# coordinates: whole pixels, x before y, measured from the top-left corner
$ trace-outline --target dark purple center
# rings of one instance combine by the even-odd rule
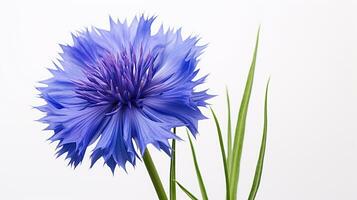
[[[142,99],[145,98],[145,92],[150,86],[155,70],[155,61],[158,55],[149,53],[144,56],[142,49],[137,56],[131,49],[129,52],[125,51],[116,55],[110,54],[104,56],[94,64],[87,67],[90,69],[84,71],[86,79],[74,82],[77,86],[76,91],[78,97],[88,101],[91,106],[100,105],[111,104],[114,111],[118,110],[123,107],[135,107],[142,108]]]

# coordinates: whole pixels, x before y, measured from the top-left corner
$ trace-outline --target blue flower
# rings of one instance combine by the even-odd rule
[[[47,115],[39,120],[48,124],[47,130],[55,131],[50,141],[59,141],[57,155],[67,154],[69,164],[75,167],[82,161],[88,146],[96,144],[91,155],[92,166],[99,158],[103,157],[106,164],[114,171],[117,165],[124,168],[128,161],[134,166],[137,157],[145,152],[147,145],[151,144],[169,154],[171,150],[168,139],[180,139],[170,131],[175,127],[186,126],[194,136],[197,132],[197,121],[205,118],[198,108],[206,105],[206,100],[212,97],[204,91],[196,91],[195,87],[203,83],[206,77],[196,78],[198,72],[196,68],[198,58],[205,46],[197,46],[198,37],[182,38],[180,30],[176,31],[170,30],[165,32],[162,26],[156,34],[151,34],[151,26],[156,17],[147,18],[143,17],[133,19],[129,25],[125,22],[114,21],[110,18],[110,31],[96,28],[88,29],[73,36],[73,45],[61,45],[63,52],[55,69],[49,69],[54,77],[40,82],[47,86],[38,88],[46,104],[37,108]]]

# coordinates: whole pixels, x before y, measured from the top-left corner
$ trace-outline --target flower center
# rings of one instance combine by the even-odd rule
[[[88,68],[83,71],[86,77],[84,80],[74,82],[77,87],[75,92],[77,93],[78,97],[84,99],[92,106],[110,104],[112,105],[114,110],[117,110],[123,107],[135,107],[142,108],[142,101],[145,97],[144,92],[149,86],[155,72],[155,61],[159,53],[153,54],[149,53],[144,55],[142,48],[136,56],[132,49],[128,51],[124,51],[116,55],[110,54],[104,56],[94,64],[88,66]]]

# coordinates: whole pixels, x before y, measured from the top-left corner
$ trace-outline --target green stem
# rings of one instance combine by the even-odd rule
[[[143,158],[145,165],[155,189],[158,196],[159,200],[168,200],[167,196],[164,189],[157,171],[152,159],[148,150],[147,148],[143,156]]]
[[[170,171],[170,185],[169,183],[170,191],[170,200],[176,200],[176,168],[175,170],[176,162],[176,151],[175,153],[176,147],[176,143],[175,139],[172,139],[172,150],[171,154]],[[176,134],[176,128],[173,129],[174,134]]]

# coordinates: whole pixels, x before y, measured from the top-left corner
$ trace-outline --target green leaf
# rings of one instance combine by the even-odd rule
[[[264,112],[264,121],[263,134],[261,143],[259,156],[258,161],[256,167],[255,174],[253,182],[250,193],[248,199],[249,200],[254,200],[256,196],[260,184],[263,167],[265,153],[267,136],[267,125],[268,121],[267,110],[267,105],[268,91],[270,79],[269,79],[267,83],[265,95]]]
[[[227,108],[228,114],[227,135],[227,166],[228,170],[230,170],[232,159],[232,138],[231,117],[231,112],[230,99],[228,90],[226,87],[226,94]]]
[[[189,139],[192,155],[196,172],[197,177],[201,193],[202,197],[203,200],[208,200],[208,198],[204,183],[203,179],[201,175],[199,167],[196,156],[195,150],[190,136],[187,130],[187,134]]]
[[[228,174],[227,161],[224,146],[222,136],[220,125],[215,113],[211,107],[212,116],[213,115],[216,126],[217,131],[219,139],[220,148],[223,162],[225,176],[226,188],[226,199],[229,199],[230,192],[229,191],[229,178]]]
[[[256,62],[257,53],[259,40],[259,28],[258,30],[255,47],[253,57],[246,84],[244,92],[239,111],[238,118],[235,131],[235,135],[233,145],[232,159],[232,163],[230,171],[230,191],[231,195],[230,196],[232,200],[236,200],[237,194],[240,166],[244,137],[246,120],[249,102],[252,88],[253,84],[254,74]]]
[[[190,197],[191,200],[198,200],[198,198],[197,198],[183,186],[178,182],[176,180],[176,182],[183,192],[185,192],[188,197]]]
[[[176,163],[176,153],[175,151],[176,147],[176,143],[175,139],[172,139],[172,151],[171,155],[170,170],[170,180],[169,184],[170,192],[170,200],[176,200],[176,182],[175,184],[176,178],[176,171],[175,167]],[[176,128],[173,129],[174,134],[176,134]]]

